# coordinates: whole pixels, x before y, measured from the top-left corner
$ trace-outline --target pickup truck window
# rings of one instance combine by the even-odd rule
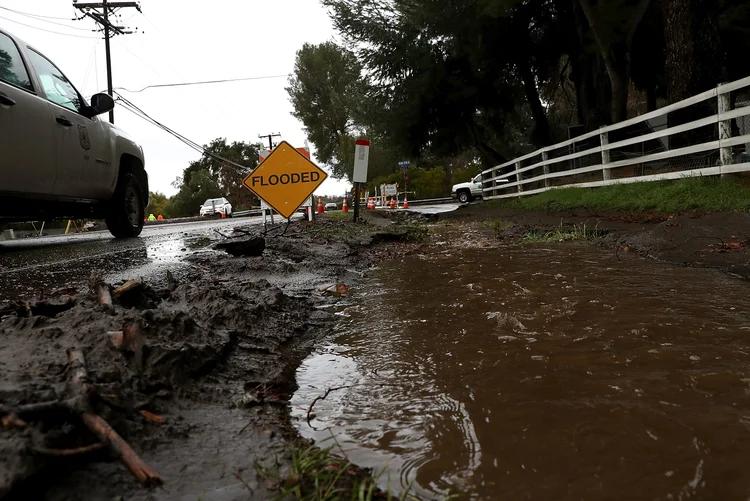
[[[31,50],[29,51],[31,63],[39,76],[47,100],[81,114],[83,108],[83,104],[79,94],[76,90],[59,69],[43,56],[35,51]]]
[[[33,91],[33,87],[27,70],[20,55],[19,51],[13,40],[6,35],[0,33],[0,80],[29,91]]]

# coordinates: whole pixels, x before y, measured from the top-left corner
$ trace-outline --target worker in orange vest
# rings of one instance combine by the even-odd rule
[[[157,218],[157,220],[162,221],[160,220],[164,220],[164,218],[160,213]]]

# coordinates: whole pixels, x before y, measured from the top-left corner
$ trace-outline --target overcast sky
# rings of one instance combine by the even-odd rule
[[[133,29],[134,33],[112,38],[113,86],[136,91],[148,85],[207,80],[284,75],[292,73],[296,52],[305,42],[318,43],[335,38],[334,30],[325,10],[317,0],[213,0],[206,2],[190,2],[174,0],[140,0],[143,15],[132,9],[122,9],[120,24]],[[257,142],[259,134],[278,133],[296,147],[304,146],[306,138],[301,124],[291,114],[292,108],[285,90],[287,77],[253,81],[146,90],[139,93],[120,91],[131,101],[157,120],[199,144],[206,144],[216,137],[226,137],[228,141]],[[54,61],[85,97],[106,89],[106,70],[104,42],[92,20],[72,21],[76,12],[70,0],[0,0],[0,26],[21,38]],[[201,155],[165,132],[118,106],[115,111],[115,122],[144,147],[151,190],[173,195],[177,190],[170,185],[190,162]],[[329,178],[317,193],[342,195],[349,185]],[[5,9],[48,17],[28,17]]]

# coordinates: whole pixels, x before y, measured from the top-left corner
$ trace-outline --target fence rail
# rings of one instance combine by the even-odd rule
[[[561,187],[595,187],[622,183],[643,182],[699,176],[712,176],[750,171],[750,76],[738,81],[727,83],[687,99],[625,121],[602,128],[538,150],[481,172],[485,199],[508,198],[534,194]]]

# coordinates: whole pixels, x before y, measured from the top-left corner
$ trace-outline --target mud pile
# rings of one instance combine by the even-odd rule
[[[92,292],[63,294],[40,301],[0,305],[0,436],[0,498],[21,499],[270,499],[277,495],[276,486],[264,485],[255,473],[255,462],[276,461],[283,471],[289,464],[288,441],[294,434],[289,423],[287,402],[295,387],[294,370],[328,329],[333,317],[322,308],[338,298],[325,292],[326,286],[358,280],[375,261],[388,256],[387,250],[371,248],[382,241],[413,241],[415,232],[381,220],[377,226],[320,221],[313,225],[301,224],[265,235],[266,245],[263,256],[233,257],[216,251],[191,256],[191,274],[177,283],[172,276],[146,283],[137,283],[124,293],[113,292],[112,305]],[[42,402],[68,402],[71,397],[71,377],[76,368],[68,363],[71,348],[85,357],[93,394],[85,396],[91,411],[103,418],[164,481],[163,488],[152,491],[143,488],[106,447],[96,449],[97,437],[81,423],[79,406],[23,415],[12,412]],[[397,243],[399,254],[411,243]]]

